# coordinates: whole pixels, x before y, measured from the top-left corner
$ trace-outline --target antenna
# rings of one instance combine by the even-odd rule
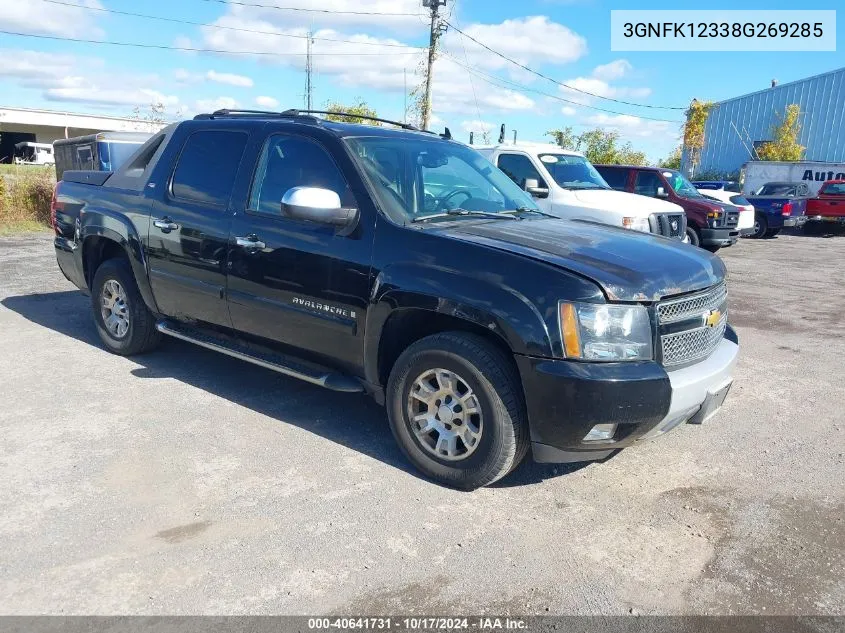
[[[502,125],[501,123],[500,133],[498,141],[499,145],[500,144],[504,143],[506,130],[504,122]]]
[[[474,141],[474,132],[471,131],[469,135],[469,145],[473,145]]]
[[[305,100],[306,110],[311,110],[313,105],[312,102],[312,94],[313,90],[312,81],[313,66],[312,55],[313,32],[309,30],[306,45],[306,81]]]
[[[513,135],[513,143],[516,144],[517,140],[517,132],[518,131],[514,130]]]

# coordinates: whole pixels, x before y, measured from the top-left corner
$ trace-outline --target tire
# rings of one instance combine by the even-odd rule
[[[150,351],[160,343],[161,335],[156,329],[154,316],[148,309],[141,296],[129,262],[121,258],[107,260],[100,265],[94,276],[91,295],[94,320],[99,336],[108,350],[113,353],[127,356]]]
[[[780,234],[781,230],[782,229],[770,229],[765,232],[765,237],[768,238],[773,238]]]
[[[700,247],[700,236],[697,229],[693,226],[687,226],[686,234],[689,239],[689,243],[693,246]]]
[[[766,218],[762,215],[759,214],[755,216],[754,232],[751,236],[756,239],[761,239],[765,236],[768,229],[768,224]]]
[[[388,383],[386,404],[391,430],[403,453],[423,474],[443,485],[464,490],[471,490],[494,483],[516,467],[529,450],[528,427],[519,377],[511,359],[479,336],[454,331],[429,336],[411,345],[394,364]],[[463,427],[477,431],[467,442],[459,435],[451,444],[445,434]],[[420,428],[423,424],[433,429],[425,434]],[[419,387],[427,384],[429,396]],[[413,416],[424,418],[429,417],[415,423]]]

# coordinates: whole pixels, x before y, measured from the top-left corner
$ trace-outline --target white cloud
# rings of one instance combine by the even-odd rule
[[[103,8],[99,0],[67,0],[76,7],[42,2],[38,0],[3,0],[0,4],[0,28],[12,31],[75,37],[81,35],[102,35],[102,30],[96,27],[93,17],[96,13],[82,7]]]
[[[227,73],[220,73],[210,69],[205,76],[209,81],[239,87],[251,87],[255,84],[252,79],[242,75]]]
[[[40,90],[43,98],[49,101],[87,104],[95,107],[112,106],[147,106],[153,103],[163,103],[170,111],[180,103],[175,95],[163,93],[158,87],[161,83],[159,76],[108,72],[103,59],[63,54],[58,54],[27,50],[0,49],[0,57],[5,61],[0,66],[0,76],[15,81],[20,88]]]
[[[650,88],[643,86],[634,87],[613,85],[611,82],[616,79],[620,79],[632,70],[633,66],[625,60],[620,59],[595,68],[589,77],[577,77],[563,81],[566,86],[560,86],[559,90],[564,97],[582,105],[590,105],[602,97],[620,99],[643,99],[648,97],[652,92]]]
[[[466,132],[474,132],[483,134],[485,133],[489,133],[495,128],[495,124],[489,122],[478,120],[470,120],[468,121],[463,121],[460,125],[462,130]]]
[[[667,137],[675,139],[680,135],[678,127],[671,123],[646,119],[631,115],[611,115],[603,113],[598,113],[585,118],[583,122],[588,125],[618,131],[622,137],[633,137],[644,138],[658,136]]]
[[[597,78],[609,81],[620,78],[630,71],[633,67],[626,59],[619,59],[604,65],[597,66],[593,71],[592,75]]]
[[[587,53],[587,43],[584,38],[563,25],[549,20],[545,15],[505,20],[499,24],[471,24],[462,28],[465,33],[506,56],[524,65],[541,64],[565,64],[578,60]],[[470,64],[492,70],[504,69],[522,80],[533,80],[537,78],[467,38],[454,31],[449,31],[444,38],[445,48],[462,60],[466,59]]]
[[[256,105],[261,107],[273,109],[278,108],[279,104],[278,100],[272,97],[268,96],[259,96],[255,99]]]
[[[221,20],[232,17],[250,21],[265,21],[281,27],[300,26],[312,26],[318,29],[333,26],[364,26],[371,30],[394,31],[398,29],[418,31],[425,23],[426,16],[419,0],[264,0],[261,4],[266,6],[250,6],[230,4],[227,13]],[[309,9],[309,12],[289,11],[278,11],[274,6]]]
[[[569,116],[574,116],[576,115],[578,111],[576,108],[569,106],[562,106],[561,111],[564,115]]]
[[[214,99],[202,99],[195,102],[193,107],[189,108],[189,112],[211,112],[222,109],[236,109],[240,107],[239,102],[234,98],[226,96],[222,96]]]

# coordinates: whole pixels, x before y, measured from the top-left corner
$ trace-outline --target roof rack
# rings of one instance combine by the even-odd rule
[[[391,120],[354,113],[344,112],[313,110],[302,110],[290,109],[282,113],[282,115],[295,116],[299,116],[303,114],[319,114],[348,117],[394,125],[407,130],[419,131],[416,126],[406,123]]]
[[[254,117],[300,118],[309,122],[316,123],[322,121],[316,117],[303,115],[294,110],[289,110],[282,112],[258,110],[224,109],[220,109],[210,113],[195,115],[194,120],[203,120],[228,117],[237,116]]]

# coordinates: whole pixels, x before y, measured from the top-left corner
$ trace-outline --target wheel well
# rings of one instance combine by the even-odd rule
[[[383,328],[379,346],[378,371],[380,383],[386,385],[391,371],[397,359],[413,343],[433,334],[449,331],[456,331],[476,334],[504,352],[508,358],[512,358],[513,353],[507,343],[502,337],[482,326],[458,317],[417,309],[402,309],[393,313],[388,319]]]
[[[109,259],[118,258],[128,259],[127,255],[123,247],[117,242],[108,238],[98,236],[94,236],[85,240],[83,248],[83,271],[87,285],[90,291],[96,271],[103,262]]]

